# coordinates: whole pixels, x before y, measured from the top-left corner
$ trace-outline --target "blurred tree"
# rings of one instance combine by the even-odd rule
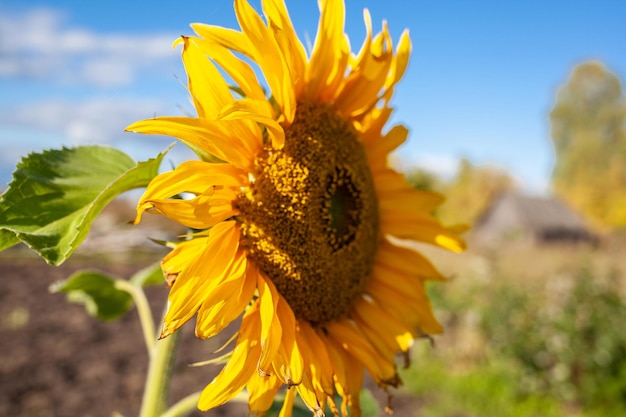
[[[419,168],[414,168],[406,173],[405,177],[407,181],[413,188],[421,190],[432,190],[439,191],[442,189],[443,183],[441,179],[435,174],[429,171]]]
[[[556,154],[556,162],[553,173],[552,183],[555,193],[561,196],[598,225],[609,228],[626,227],[626,101],[619,79],[598,62],[587,62],[575,67],[568,81],[558,92],[555,105],[550,114],[551,126],[551,134]]]
[[[515,185],[511,176],[503,170],[490,166],[476,166],[466,159],[462,159],[456,176],[443,190],[446,196],[446,200],[439,210],[438,215],[444,224],[454,224],[461,223],[472,224],[497,194],[514,189]]]

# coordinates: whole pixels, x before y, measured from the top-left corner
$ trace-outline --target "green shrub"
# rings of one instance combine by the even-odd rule
[[[562,401],[579,407],[591,414],[626,413],[626,334],[623,329],[626,316],[626,300],[620,294],[618,274],[612,273],[605,276],[594,275],[589,268],[582,268],[572,276],[556,276],[547,278],[543,290],[536,293],[524,292],[514,286],[500,285],[493,290],[492,301],[481,315],[481,328],[494,355],[514,361],[523,372],[518,389],[525,394],[547,393]]]
[[[461,370],[453,370],[448,362],[436,352],[419,352],[419,365],[409,369],[402,374],[406,390],[423,398],[424,404],[417,415],[427,417],[557,417],[562,416],[558,402],[542,394],[522,394],[515,388],[520,373],[512,364],[496,360],[486,361]]]

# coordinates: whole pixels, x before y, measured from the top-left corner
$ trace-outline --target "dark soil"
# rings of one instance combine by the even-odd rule
[[[157,260],[162,255],[156,254],[133,261],[100,260],[95,268],[93,261],[73,260],[59,267],[49,266],[40,259],[9,250],[0,255],[1,278],[0,283],[0,411],[0,416],[41,417],[111,417],[115,411],[126,417],[138,416],[148,361],[139,321],[134,309],[117,321],[104,323],[88,315],[81,305],[68,302],[63,294],[51,294],[48,289],[51,284],[67,277],[80,268],[98,269],[122,277],[129,277],[140,268]],[[172,387],[172,402],[191,393],[202,389],[220,369],[214,366],[191,368],[188,364],[207,359],[218,346],[218,341],[201,341],[194,338],[192,325],[183,326],[183,335]],[[245,416],[249,413],[245,404],[231,403],[205,414],[194,412],[192,416]],[[148,288],[148,295],[155,317],[159,317],[167,296],[167,289],[165,285]],[[395,400],[396,416],[414,416],[414,401],[400,397]],[[375,389],[375,395],[384,402],[385,394]]]
[[[138,415],[148,363],[147,354],[138,318],[134,308],[119,320],[104,323],[88,315],[82,305],[68,302],[64,294],[51,294],[48,289],[52,283],[66,278],[78,269],[95,269],[122,277],[129,277],[141,267],[149,265],[153,259],[145,259],[132,265],[128,262],[100,261],[95,268],[92,261],[71,261],[59,267],[51,267],[38,258],[2,254],[0,261],[2,276],[0,283],[0,409],[0,416],[22,417],[58,416],[110,417],[116,411],[127,417]],[[215,367],[190,368],[188,364],[209,358],[216,342],[196,340],[191,326],[185,326],[172,388],[172,400],[177,400],[200,389],[209,382],[219,369]],[[160,317],[167,295],[166,285],[147,289],[155,317]],[[209,415],[247,415],[246,405],[234,405],[212,413]]]

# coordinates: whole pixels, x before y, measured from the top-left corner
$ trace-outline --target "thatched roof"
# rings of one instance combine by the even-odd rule
[[[564,202],[555,197],[533,197],[510,192],[502,194],[495,198],[474,226],[474,237],[481,243],[494,243],[503,239],[521,236],[539,241],[568,241],[593,240],[593,235],[588,228],[583,218],[572,209]]]

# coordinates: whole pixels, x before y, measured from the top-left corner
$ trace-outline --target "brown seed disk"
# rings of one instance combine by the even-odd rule
[[[377,199],[365,151],[353,128],[329,107],[299,103],[295,121],[285,131],[286,137],[284,149],[270,150],[258,156],[255,162],[255,178],[248,193],[241,195],[237,204],[241,212],[243,236],[251,258],[272,281],[298,317],[314,324],[322,324],[347,315],[351,309],[357,296],[362,293],[371,273],[378,244],[379,226]]]

